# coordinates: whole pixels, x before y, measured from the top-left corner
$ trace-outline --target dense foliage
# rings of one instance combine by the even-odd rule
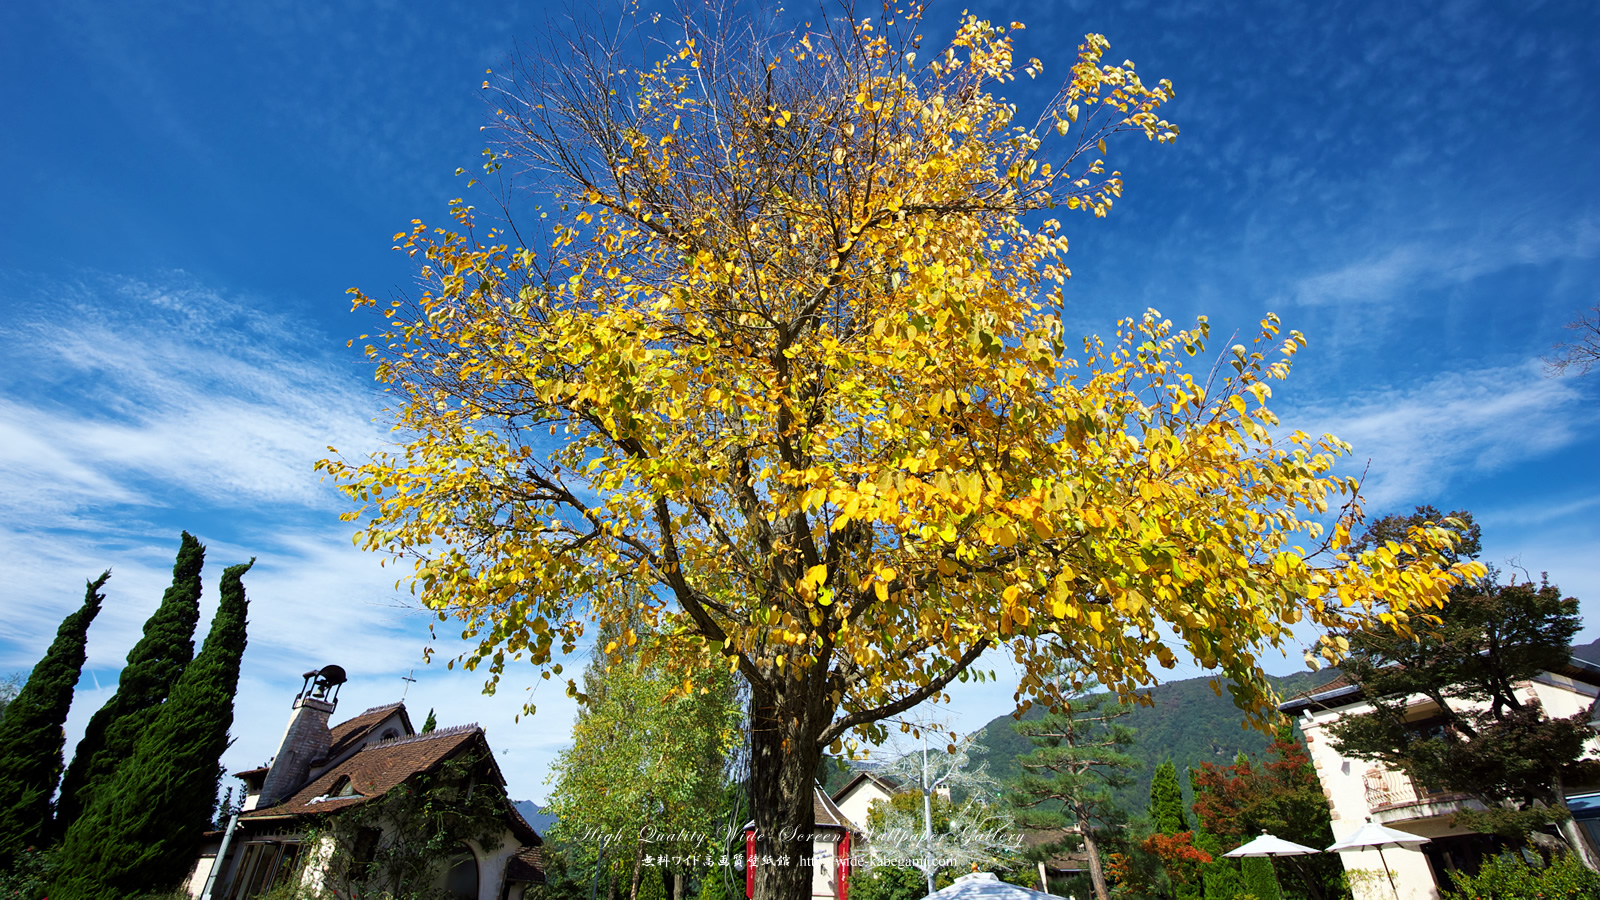
[[[1203,677],[1166,682],[1147,691],[1148,705],[1133,705],[1124,721],[1139,737],[1126,751],[1141,764],[1130,772],[1132,783],[1112,789],[1114,803],[1128,809],[1141,809],[1151,792],[1154,773],[1162,762],[1171,760],[1179,771],[1196,769],[1203,763],[1227,765],[1241,752],[1255,755],[1265,751],[1273,736],[1258,729],[1241,727],[1242,714],[1227,694],[1217,692],[1213,679]],[[1032,751],[1032,743],[1014,731],[1012,716],[1000,716],[989,722],[978,739],[994,774],[1002,781],[1013,779],[1020,771],[1014,760]],[[1331,677],[1326,673],[1303,672],[1283,677],[1270,677],[1270,684],[1281,697],[1325,684]],[[1044,710],[1035,708],[1022,717],[1023,721],[1037,718]]]
[[[470,745],[426,773],[409,779],[382,795],[330,816],[321,831],[332,838],[333,855],[325,861],[335,896],[386,898],[409,900],[445,900],[437,885],[447,866],[473,842],[489,854],[499,851],[505,830],[507,800],[503,792],[483,779],[487,749]]]
[[[95,792],[91,803],[66,831],[59,853],[60,870],[50,895],[58,900],[114,900],[175,886],[191,868],[203,834],[210,824],[215,804],[218,761],[228,745],[241,659],[246,644],[247,600],[241,578],[254,562],[226,568],[221,582],[219,605],[200,653],[182,672],[149,726],[142,732],[127,763],[117,768],[114,779]]]
[[[1455,875],[1455,889],[1445,893],[1442,900],[1592,900],[1600,895],[1600,874],[1586,868],[1574,856],[1562,855],[1547,865],[1541,863],[1531,864],[1521,858],[1509,856],[1486,861],[1476,876]]]
[[[87,584],[83,606],[63,619],[54,639],[0,720],[0,872],[9,868],[23,850],[40,847],[48,835],[51,816],[50,802],[62,770],[63,729],[86,655],[87,630],[98,613],[105,596],[100,591],[110,577],[109,571]]]
[[[1102,694],[1067,701],[1059,710],[1036,719],[1014,723],[1014,730],[1034,743],[1036,749],[1015,761],[1023,773],[1008,784],[1007,801],[1017,809],[1018,823],[1029,828],[1070,833],[1086,850],[1094,892],[1100,900],[1108,898],[1107,880],[1103,871],[1098,834],[1107,822],[1112,788],[1126,784],[1135,762],[1126,750],[1134,741],[1133,731],[1119,721],[1129,710]]]
[[[1168,759],[1157,767],[1151,783],[1148,810],[1152,825],[1158,834],[1173,835],[1189,830],[1188,818],[1176,766]]]
[[[128,653],[115,694],[91,717],[62,780],[56,808],[55,832],[63,835],[93,799],[95,793],[115,779],[116,769],[132,755],[141,735],[148,729],[194,652],[193,634],[199,618],[199,604],[205,548],[189,532],[183,532],[173,572],[173,580],[156,611],[145,622],[142,636]]]
[[[1241,862],[1241,881],[1244,889],[1244,893],[1258,900],[1282,900],[1282,894],[1277,878],[1272,857],[1245,857]]]
[[[724,667],[671,668],[651,650],[660,636],[637,621],[633,627],[602,631],[584,678],[584,704],[572,729],[572,745],[555,760],[549,810],[558,817],[557,837],[567,843],[570,865],[580,871],[598,871],[609,896],[614,890],[631,900],[663,875],[645,867],[645,856],[708,856],[725,852],[728,759],[742,744],[742,720],[734,676]]]
[[[863,866],[852,871],[849,883],[849,894],[852,900],[920,900],[928,894],[923,874],[914,868],[884,865],[880,866]]]
[[[1232,766],[1205,765],[1189,773],[1195,795],[1194,810],[1203,830],[1217,839],[1220,850],[1229,851],[1264,832],[1313,848],[1327,847],[1334,842],[1328,805],[1306,747],[1288,725],[1278,731],[1263,760],[1254,760],[1241,753]],[[1278,864],[1284,878],[1298,894],[1316,900],[1341,896],[1342,865],[1335,854],[1284,857]]]

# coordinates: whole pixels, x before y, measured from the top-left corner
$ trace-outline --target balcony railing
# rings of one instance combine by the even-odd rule
[[[1365,775],[1365,797],[1368,808],[1375,811],[1382,809],[1431,802],[1438,802],[1460,799],[1461,795],[1449,791],[1431,790],[1416,784],[1407,774],[1384,770],[1374,770]]]

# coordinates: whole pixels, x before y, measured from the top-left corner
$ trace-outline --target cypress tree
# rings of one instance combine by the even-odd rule
[[[1271,858],[1267,857],[1246,857],[1241,860],[1241,878],[1245,892],[1253,895],[1259,900],[1281,900],[1281,893]]]
[[[0,868],[8,867],[18,852],[41,842],[50,820],[50,800],[62,770],[63,728],[86,654],[86,633],[105,597],[99,592],[111,575],[109,571],[87,584],[84,604],[61,622],[56,637],[6,710],[4,721],[0,721]]]
[[[431,733],[437,727],[437,723],[434,709],[430,708],[420,733],[426,734]]]
[[[63,778],[55,816],[55,834],[63,834],[92,800],[94,792],[111,780],[119,764],[131,755],[141,733],[145,731],[194,652],[193,634],[199,617],[200,579],[205,549],[190,533],[183,532],[170,586],[157,610],[145,623],[142,637],[129,652],[115,694],[92,717]]]
[[[1180,784],[1174,764],[1170,760],[1160,764],[1154,774],[1151,785],[1149,810],[1153,825],[1160,834],[1171,835],[1189,830]]]
[[[192,865],[201,837],[210,824],[219,758],[227,748],[241,659],[246,643],[247,600],[241,578],[254,562],[227,568],[222,581],[219,607],[201,652],[185,670],[149,728],[140,736],[131,759],[101,791],[67,832],[59,854],[60,876],[50,895],[58,900],[110,900],[165,890],[176,886]]]

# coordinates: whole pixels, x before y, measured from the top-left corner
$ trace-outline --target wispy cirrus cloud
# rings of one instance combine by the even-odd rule
[[[1584,259],[1600,255],[1600,222],[1587,217],[1570,222],[1561,228],[1511,228],[1496,234],[1442,234],[1384,246],[1370,246],[1354,261],[1300,278],[1293,288],[1293,300],[1310,305],[1341,303],[1391,303],[1404,293],[1423,286],[1430,290],[1468,282],[1514,266],[1537,266],[1564,259]]]
[[[1362,493],[1372,508],[1381,509],[1436,496],[1460,477],[1484,474],[1555,451],[1579,440],[1600,417],[1584,405],[1582,392],[1570,381],[1544,378],[1537,360],[1523,365],[1443,372],[1415,385],[1369,389],[1336,403],[1306,408],[1288,415],[1287,422],[1308,432],[1329,432],[1352,444],[1357,465],[1370,460],[1370,471]]]
[[[387,439],[385,429],[371,420],[382,404],[365,371],[313,326],[258,300],[216,290],[179,271],[143,279],[90,274],[70,283],[31,281],[17,273],[0,272],[0,300],[9,314],[0,329],[0,345],[11,364],[0,375],[0,556],[7,561],[0,576],[0,671],[25,670],[36,661],[63,616],[82,601],[82,579],[113,568],[107,603],[91,630],[87,668],[68,724],[69,746],[115,685],[124,657],[167,586],[180,528],[193,532],[208,546],[200,639],[211,615],[221,568],[254,557],[257,563],[245,579],[251,600],[250,633],[236,706],[234,747],[223,760],[231,769],[252,766],[273,753],[301,672],[336,662],[351,672],[343,703],[350,711],[399,699],[407,671],[419,669],[411,697],[420,717],[433,705],[447,724],[477,720],[489,729],[494,745],[528,766],[507,769],[517,796],[542,796],[542,774],[566,739],[574,707],[556,684],[539,682],[539,725],[512,723],[527,698],[515,695],[516,672],[500,698],[483,697],[481,675],[421,665],[431,615],[394,590],[395,573],[351,544],[351,526],[336,519],[344,504],[312,468],[332,444],[354,456],[376,449]],[[458,643],[441,643],[441,657],[454,656]]]

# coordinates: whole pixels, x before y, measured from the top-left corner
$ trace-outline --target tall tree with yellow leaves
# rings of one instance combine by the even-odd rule
[[[1183,372],[1182,360],[1204,351],[1207,323],[1179,331],[1151,310],[1069,354],[1059,315],[1066,243],[1057,214],[1108,212],[1124,183],[1104,162],[1108,142],[1130,133],[1166,143],[1178,133],[1160,114],[1173,89],[1106,60],[1107,40],[1088,35],[1055,96],[1029,120],[993,90],[1046,66],[1012,56],[1021,27],[963,18],[949,47],[919,59],[919,14],[889,7],[874,21],[843,16],[767,40],[773,26],[690,18],[556,35],[512,75],[484,82],[501,109],[485,168],[502,181],[507,218],[485,226],[458,200],[450,229],[415,223],[395,241],[421,264],[421,295],[386,305],[387,327],[369,348],[404,446],[368,459],[322,462],[353,500],[363,546],[414,563],[411,579],[425,605],[464,624],[467,666],[488,663],[491,689],[507,663],[524,657],[554,676],[589,624],[645,618],[664,657],[720,659],[750,684],[752,800],[763,853],[791,862],[757,867],[758,898],[805,898],[812,870],[798,864],[813,829],[812,778],[824,749],[884,735],[883,720],[940,695],[991,647],[1004,647],[1022,666],[1019,699],[1060,700],[1049,678],[1065,652],[1103,685],[1126,692],[1153,680],[1149,663],[1175,664],[1170,638],[1232,682],[1237,702],[1253,710],[1271,695],[1256,655],[1286,642],[1302,617],[1328,627],[1371,615],[1399,627],[1461,578],[1436,555],[1444,530],[1419,529],[1404,547],[1345,555],[1357,484],[1330,473],[1346,446],[1333,437],[1274,436],[1268,381],[1285,377],[1303,338],[1268,318],[1254,346],[1232,346],[1209,376]],[[609,583],[633,578],[654,591],[623,609]],[[519,209],[528,187],[545,198],[536,215]]]

